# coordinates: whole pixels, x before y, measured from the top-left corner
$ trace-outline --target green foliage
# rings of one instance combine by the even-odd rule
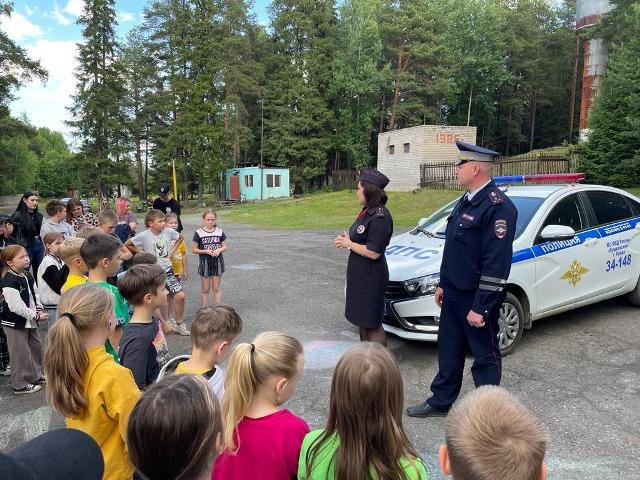
[[[134,183],[142,196],[170,178],[172,162],[177,166],[181,192],[219,190],[220,171],[239,164],[265,162],[289,167],[296,191],[314,189],[331,171],[369,166],[376,163],[378,132],[424,124],[469,125],[478,127],[476,142],[510,155],[573,141],[569,136],[571,96],[576,48],[574,1],[516,0],[272,0],[269,29],[257,24],[250,12],[251,0],[150,0],[141,26],[130,33],[122,47],[115,39],[115,0],[88,0],[79,22],[84,29],[71,123],[81,144],[75,158],[76,176],[66,179],[87,189],[105,191],[120,183]],[[4,131],[18,133],[26,126],[2,115],[11,89],[27,80],[44,76],[43,70],[0,33],[0,142]],[[606,15],[600,33],[614,51],[625,42],[637,19],[632,13],[633,0],[613,0],[620,7]],[[48,160],[39,168],[45,173],[59,168]],[[0,0],[0,14],[11,13],[6,1]],[[52,183],[51,190],[61,189],[62,183]],[[6,151],[11,153],[11,142],[4,143]]]
[[[23,86],[26,82],[37,78],[43,81],[47,79],[47,72],[42,67],[39,62],[29,58],[25,50],[19,46],[6,35],[7,34],[0,29],[0,134],[2,133],[5,120],[2,119],[8,115],[7,104],[14,99],[13,90]],[[13,4],[2,0],[0,0],[0,17],[10,17],[13,10]]]
[[[331,102],[334,106],[335,117],[334,124],[334,169],[338,169],[343,165],[349,168],[362,168],[374,165],[376,152],[371,148],[371,139],[377,136],[379,112],[379,99],[383,94],[385,85],[391,81],[391,71],[389,65],[384,62],[380,23],[380,17],[382,13],[382,0],[347,0],[340,6],[337,30],[340,34],[340,48],[336,50],[330,87]],[[341,161],[340,152],[344,152],[345,162]]]
[[[81,181],[85,189],[96,191],[101,197],[107,194],[109,187],[113,187],[128,178],[128,163],[123,156],[126,135],[121,101],[125,92],[119,63],[116,56],[118,46],[115,37],[115,0],[90,0],[85,3],[84,11],[77,21],[83,28],[82,33],[85,40],[79,44],[79,66],[75,73],[77,84],[70,110],[74,119],[68,123],[74,128],[74,134],[81,141],[80,151],[76,158]]]
[[[31,143],[31,148],[37,158],[36,175],[32,185],[43,197],[66,197],[69,188],[80,188],[76,166],[72,160],[73,156],[61,134],[45,128],[39,128]]]
[[[326,173],[328,156],[332,143],[330,132],[331,112],[329,108],[327,94],[335,45],[335,14],[332,0],[275,0],[271,5],[272,50],[268,59],[265,114],[265,158],[272,163],[290,167],[292,183],[300,190],[316,177]]]
[[[0,193],[5,194],[10,194],[27,191],[32,188],[33,183],[36,177],[37,161],[36,155],[30,148],[30,138],[33,134],[33,130],[29,130],[29,135],[23,134],[10,136],[4,136],[0,138]]]
[[[586,170],[590,181],[624,187],[640,185],[640,85],[637,80],[640,69],[640,5],[635,4],[627,13],[634,21],[629,24],[627,34],[622,42],[618,44],[609,58],[604,83],[597,97],[595,105],[589,120],[590,133],[582,149],[582,167]]]

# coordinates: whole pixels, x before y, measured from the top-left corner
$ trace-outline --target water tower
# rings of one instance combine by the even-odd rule
[[[586,39],[583,44],[583,71],[581,103],[579,122],[580,138],[585,139],[588,133],[587,121],[592,108],[606,68],[607,52],[602,39]],[[577,0],[576,9],[576,29],[579,35],[586,28],[598,24],[603,14],[609,11],[613,8],[607,0]]]

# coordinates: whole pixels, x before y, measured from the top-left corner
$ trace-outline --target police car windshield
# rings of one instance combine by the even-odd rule
[[[434,213],[422,224],[417,226],[411,233],[415,235],[420,234],[424,234],[435,237],[444,238],[448,215],[449,216],[458,201],[457,199]],[[518,238],[529,222],[544,200],[542,197],[521,197],[509,196],[518,211],[518,216],[516,226],[515,238]]]

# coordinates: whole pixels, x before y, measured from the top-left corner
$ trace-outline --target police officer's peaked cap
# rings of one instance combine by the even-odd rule
[[[166,183],[162,183],[159,187],[158,191],[160,195],[169,193],[171,190],[170,186]]]
[[[456,145],[459,150],[459,158],[455,165],[459,165],[468,161],[489,162],[493,162],[496,157],[501,155],[500,153],[482,147],[456,140]]]
[[[361,169],[360,171],[359,180],[369,182],[377,186],[378,188],[383,189],[386,187],[390,180],[382,173],[375,169]]]

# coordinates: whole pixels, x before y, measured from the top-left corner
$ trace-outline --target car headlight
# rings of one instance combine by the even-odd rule
[[[403,283],[405,290],[409,293],[417,293],[421,295],[433,295],[438,287],[439,281],[439,273],[438,273],[404,281]]]

